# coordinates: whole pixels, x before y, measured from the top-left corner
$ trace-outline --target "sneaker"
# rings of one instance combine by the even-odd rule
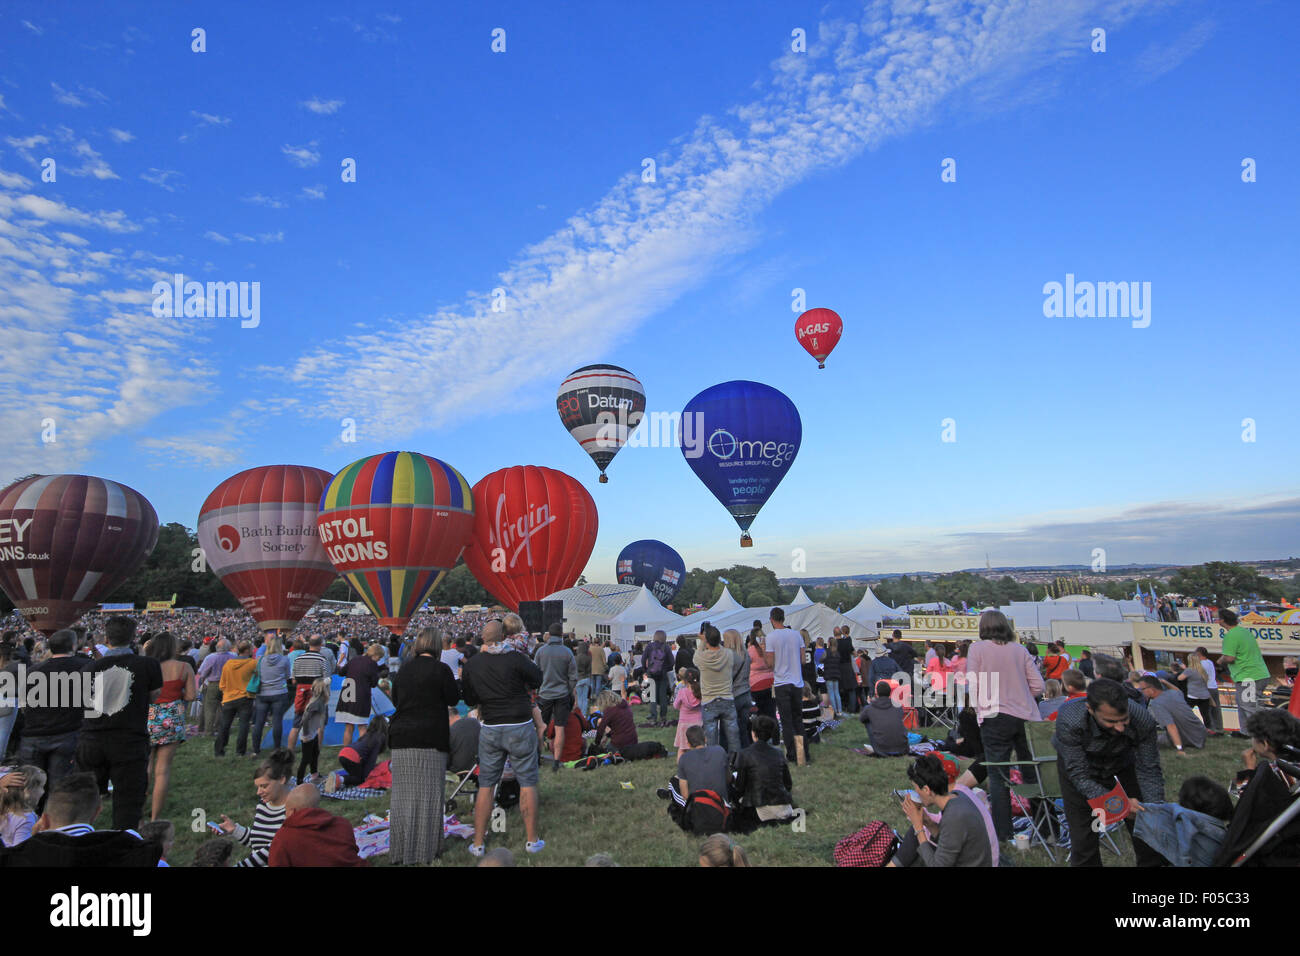
[[[526,851],[531,854],[535,854],[542,851],[546,845],[544,840],[539,839],[535,842],[526,842]]]
[[[553,760],[552,764],[552,768],[553,772],[558,772],[561,767],[561,763],[557,760]]]
[[[671,799],[671,791],[667,788],[660,788],[655,791],[657,797],[661,799]]]
[[[1238,730],[1231,731],[1231,736],[1235,738],[1242,739],[1249,739],[1249,735]]]
[[[485,854],[485,849],[483,845],[475,845],[471,843],[467,846],[469,854],[477,858],[482,858]]]

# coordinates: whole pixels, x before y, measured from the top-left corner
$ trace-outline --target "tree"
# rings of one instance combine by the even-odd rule
[[[1212,601],[1221,606],[1249,600],[1253,594],[1264,600],[1278,600],[1282,594],[1277,582],[1261,575],[1254,569],[1235,562],[1208,562],[1197,567],[1183,568],[1174,574],[1169,583],[1170,589],[1182,594]]]

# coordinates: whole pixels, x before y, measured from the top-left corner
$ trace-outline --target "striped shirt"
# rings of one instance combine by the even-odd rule
[[[266,867],[272,839],[285,821],[285,806],[273,807],[263,801],[259,801],[255,814],[254,822],[251,828],[238,825],[232,835],[241,843],[252,848],[252,853],[238,864],[238,867]]]
[[[330,676],[331,672],[328,661],[322,653],[310,650],[300,654],[292,663],[292,677],[296,684],[311,683],[320,678]]]

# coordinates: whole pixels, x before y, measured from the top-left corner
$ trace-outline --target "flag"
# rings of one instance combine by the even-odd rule
[[[1130,806],[1129,799],[1117,777],[1114,788],[1102,796],[1088,800],[1089,805],[1093,808],[1093,818],[1100,818],[1103,826],[1108,827],[1124,819],[1128,814]]]

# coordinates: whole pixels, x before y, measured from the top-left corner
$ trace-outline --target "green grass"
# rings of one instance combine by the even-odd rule
[[[508,811],[505,833],[488,835],[488,847],[504,845],[513,851],[517,865],[581,866],[589,855],[605,851],[622,866],[696,866],[699,840],[684,833],[668,819],[665,802],[654,795],[676,766],[673,759],[629,763],[586,772],[563,769],[555,774],[544,764],[540,786],[540,831],[548,847],[536,857],[524,852],[525,835],[517,808]],[[863,725],[850,718],[813,747],[813,764],[792,768],[795,802],[807,811],[803,829],[765,828],[739,839],[757,866],[833,866],[832,852],[836,842],[876,818],[902,831],[907,824],[890,791],[907,787],[906,761],[867,758],[851,751],[867,742]],[[251,824],[256,803],[252,773],[257,762],[252,758],[213,758],[211,738],[195,738],[181,745],[173,766],[172,784],[164,815],[176,825],[177,838],[168,860],[174,866],[188,866],[199,843],[214,838],[204,826],[194,833],[191,822],[218,821],[223,812],[239,823]],[[1245,741],[1221,737],[1210,740],[1205,751],[1177,759],[1162,751],[1168,798],[1173,800],[1184,777],[1201,773],[1227,785],[1238,766]],[[385,814],[389,806],[387,796],[363,802],[323,801],[325,808],[356,823],[369,813]],[[477,862],[465,851],[465,840],[451,839],[436,866],[469,866]],[[1047,855],[1037,848],[1014,856],[1018,866],[1049,866]],[[673,730],[640,730],[641,738],[661,741],[673,755]],[[1127,836],[1119,831],[1115,838],[1125,854],[1120,865],[1133,865],[1133,856]],[[336,769],[338,747],[322,751],[321,770]],[[463,822],[473,822],[466,800],[458,810]],[[648,707],[635,707],[639,723],[647,718]],[[110,826],[107,805],[99,826]],[[1058,853],[1058,865],[1066,865],[1065,854]]]

